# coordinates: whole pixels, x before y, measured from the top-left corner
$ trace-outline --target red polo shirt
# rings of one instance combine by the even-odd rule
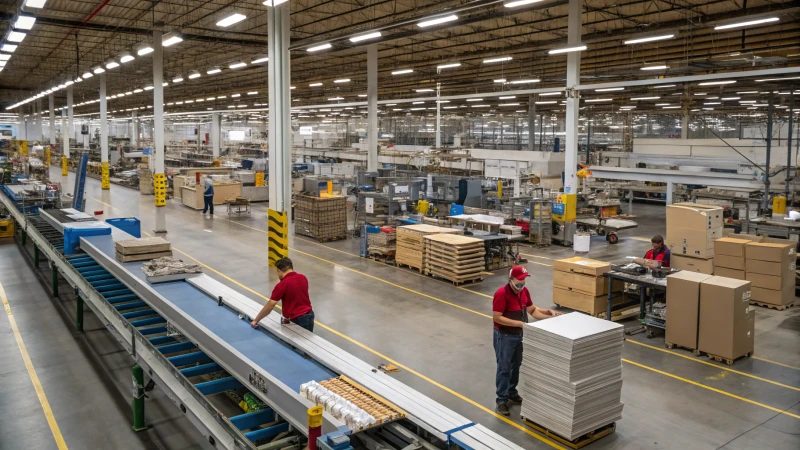
[[[523,287],[517,295],[507,283],[506,285],[497,290],[493,298],[493,311],[503,313],[505,316],[505,313],[519,311],[524,308],[527,308],[533,305],[529,292],[526,287]],[[494,327],[498,329],[502,327],[496,322],[494,322]]]
[[[274,288],[270,297],[271,300],[280,301],[282,306],[282,315],[288,319],[294,319],[303,315],[311,311],[312,307],[309,296],[308,289],[308,280],[304,275],[294,272],[289,272]]]
[[[647,252],[644,259],[659,261],[662,267],[669,268],[670,266],[671,253],[669,249],[663,244],[661,248],[657,253],[652,249]]]

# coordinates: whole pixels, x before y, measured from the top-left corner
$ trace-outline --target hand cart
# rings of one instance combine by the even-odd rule
[[[623,230],[637,228],[639,224],[633,220],[610,218],[577,218],[576,222],[578,226],[578,231],[588,231],[594,234],[606,237],[606,241],[612,244],[616,244],[619,239],[617,233]]]

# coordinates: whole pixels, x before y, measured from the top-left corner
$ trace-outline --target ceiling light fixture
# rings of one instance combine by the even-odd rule
[[[779,17],[770,17],[742,22],[738,22],[717,26],[713,29],[718,30],[722,30],[736,28],[744,27],[753,25],[757,25],[779,21]]]
[[[153,90],[155,88],[151,85],[149,85],[145,87],[144,90],[147,91]]]
[[[307,52],[314,52],[323,50],[331,48],[333,46],[329,43],[325,43],[317,46],[307,48]]]
[[[484,100],[481,98],[469,98],[465,101],[469,102],[473,102],[482,101]]]
[[[439,65],[437,66],[437,70],[440,70],[450,68],[460,67],[462,63],[458,62],[454,62],[456,63],[450,63]]]
[[[87,79],[92,77],[94,76],[90,71],[86,71],[82,76],[83,79]]]
[[[429,92],[434,92],[434,90],[433,89],[425,88],[423,89],[416,89],[414,90],[418,93]]]
[[[3,44],[1,48],[0,46],[0,50],[5,52],[12,53],[19,47],[17,45],[9,44],[5,43],[7,44]]]
[[[412,69],[400,69],[402,70],[392,71],[391,74],[394,75],[400,75],[405,74],[412,73],[415,71]]]
[[[114,60],[113,59],[109,59],[106,63],[105,65],[107,70],[113,69],[120,66],[121,65]]]
[[[551,104],[555,104],[559,102],[555,101],[535,101],[537,102],[533,102],[537,105]]]
[[[216,67],[209,69],[207,72],[208,75],[211,75],[219,73],[223,70],[222,69],[217,67]]]
[[[138,56],[143,56],[152,53],[154,50],[150,44],[141,44],[137,47],[137,51],[136,52]]]
[[[309,84],[309,87],[318,87],[323,86],[323,83],[319,82],[315,83],[313,83]]]
[[[789,77],[785,78],[776,78],[760,79],[754,80],[757,82],[763,82],[780,81],[789,80],[800,79],[800,77]]]
[[[572,52],[583,51],[587,49],[587,45],[578,45],[576,46],[572,46],[560,48],[555,49],[548,51],[548,54],[560,54]]]
[[[25,7],[34,8],[43,8],[47,0],[26,0],[24,5]]]
[[[347,83],[351,81],[349,78],[345,78],[347,79],[342,79],[334,80],[334,83],[339,83],[339,84],[343,83]]]
[[[657,65],[653,66],[649,66],[641,67],[640,70],[648,71],[655,70],[664,70],[669,68],[669,66],[665,65]]]
[[[548,92],[539,94],[541,96],[553,96],[560,95],[563,93],[561,92]]]
[[[515,96],[503,96],[499,97],[500,100],[509,99],[513,99],[517,97]]]
[[[120,63],[126,63],[134,60],[135,58],[128,52],[122,52],[119,56],[120,60],[119,58]]]
[[[677,85],[673,84],[669,84],[667,85],[660,85],[654,86],[654,89],[658,89],[667,88],[675,87]]]
[[[252,59],[251,64],[259,64],[270,61],[268,60],[270,59],[266,56],[261,55],[254,57],[257,58],[253,60]]]
[[[179,83],[184,81],[183,77],[180,75],[179,75],[172,79],[173,84],[174,83]]]
[[[699,83],[698,85],[701,86],[707,86],[720,85],[733,84],[737,82],[736,80],[727,80],[723,81],[716,81]]]
[[[28,14],[19,14],[12,28],[24,30],[31,30],[36,21],[36,17],[32,15]]]
[[[226,28],[242,21],[246,19],[245,15],[238,13],[233,13],[228,16],[222,19],[216,23],[216,26]]]
[[[183,39],[180,33],[174,31],[163,35],[162,40],[162,46],[167,47],[177,44],[183,41]]]
[[[229,69],[231,69],[233,70],[247,66],[247,63],[243,62],[239,62],[229,65]]]
[[[497,79],[493,80],[495,84],[496,83],[505,83],[507,80],[504,78],[500,78],[502,79]]]
[[[427,20],[419,22],[417,25],[422,28],[441,24],[458,20],[458,16],[454,15],[450,15]]]
[[[660,96],[653,96],[649,97],[643,97],[631,98],[632,101],[649,100],[655,100],[660,99]]]
[[[195,79],[201,77],[201,74],[197,71],[191,71],[188,76],[188,79]]]
[[[247,92],[247,95],[256,95],[259,93],[256,91],[250,91],[252,92]]]
[[[664,35],[660,35],[647,37],[637,38],[622,42],[625,44],[628,45],[642,43],[657,41],[669,39],[674,38],[676,34],[666,34]]]
[[[484,64],[491,63],[509,61],[513,59],[513,57],[509,56],[505,56],[507,57],[490,58],[483,61]]]
[[[613,88],[608,88],[596,89],[593,91],[598,92],[603,92],[620,91],[624,90],[624,87],[615,87]]]
[[[535,83],[540,82],[540,79],[525,79],[521,80],[517,80],[508,82],[508,84],[518,84]]]
[[[586,102],[602,102],[611,101],[614,99],[610,98],[603,98],[599,99],[588,99],[584,101]]]
[[[541,1],[543,0],[514,0],[512,1],[504,4],[505,7],[510,8],[525,5],[536,3]]]
[[[373,32],[361,35],[355,36],[349,39],[350,41],[354,43],[370,39],[381,37],[382,35],[380,31],[375,31],[377,32]]]
[[[104,72],[106,70],[99,66],[96,67],[91,71],[95,74],[100,74]]]
[[[330,98],[327,100],[332,101],[337,101],[345,99],[342,97],[332,97],[334,98]]]
[[[7,38],[8,41],[18,43],[23,41],[26,36],[26,34],[21,32],[13,31],[13,30],[8,33]]]

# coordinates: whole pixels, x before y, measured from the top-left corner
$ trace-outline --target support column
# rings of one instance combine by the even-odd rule
[[[36,99],[38,112],[37,117],[37,127],[36,131],[37,135],[37,140],[39,140],[40,144],[44,144],[43,125],[43,119],[44,119],[43,115],[41,99]]]
[[[772,140],[773,128],[774,95],[774,94],[770,92],[768,103],[768,105],[766,139],[766,151],[764,169],[765,167],[764,178],[764,190],[762,204],[762,211],[765,213],[771,206],[769,201],[770,197],[770,184],[771,184],[769,175]]]
[[[576,175],[578,159],[579,92],[573,88],[580,83],[580,52],[569,52],[567,56],[567,87],[565,155],[564,193],[578,193],[579,181]],[[568,45],[578,45],[581,40],[581,0],[569,0],[568,21]]]
[[[672,180],[667,182],[666,191],[666,204],[668,205],[672,205],[673,203],[673,184]]]
[[[18,119],[19,123],[17,133],[17,140],[23,141],[27,140],[27,130],[26,119],[24,113],[24,108],[19,108],[21,109],[18,115]]]
[[[785,194],[788,203],[790,200],[790,182],[792,178],[791,176],[792,160],[792,151],[793,129],[794,125],[793,121],[794,99],[794,95],[790,95],[790,100],[788,112],[788,128],[787,151],[787,159],[785,185]],[[790,86],[790,91],[794,93],[794,86]]]
[[[530,94],[528,102],[529,102],[528,119],[528,151],[535,151],[535,139],[536,131],[535,127],[536,109],[536,94]]]
[[[138,147],[139,128],[138,117],[138,112],[133,110],[131,118],[131,132],[129,141],[131,150],[132,150]]]
[[[277,6],[267,7],[268,37],[268,83],[269,117],[268,139],[269,147],[269,167],[268,254],[269,264],[274,266],[276,261],[287,256],[289,251],[288,238],[290,226],[291,204],[291,127],[290,56],[289,52],[290,38],[290,15],[289,2]]]
[[[62,172],[62,176],[66,177],[68,174],[69,145],[69,134],[66,117],[66,110],[62,109],[61,112],[61,121],[62,143],[62,155],[61,162]]]
[[[435,141],[435,145],[437,149],[441,148],[441,113],[440,92],[440,83],[437,82],[437,87],[436,94],[437,98],[436,105],[436,120]]]
[[[49,135],[50,139],[50,143],[53,148],[56,144],[56,140],[55,117],[55,112],[54,97],[52,93],[48,95],[49,99],[49,115],[50,131]]]
[[[99,74],[100,126],[101,170],[101,186],[104,191],[110,189],[109,174],[109,153],[108,132],[107,105],[106,72]]]
[[[378,86],[378,57],[377,44],[370,44],[367,48],[367,68],[368,72],[367,76],[368,88],[368,126],[367,171],[374,172],[378,170],[378,127],[377,108]]]
[[[68,125],[67,129],[68,133],[67,135],[68,137],[65,143],[65,155],[68,159],[70,156],[70,141],[74,136],[74,124],[73,101],[73,86],[71,85],[67,87],[67,107]]]
[[[220,155],[220,147],[221,125],[221,116],[219,112],[214,112],[211,116],[211,129],[210,136],[212,151],[213,158],[216,160]]]
[[[155,209],[155,224],[154,233],[166,233],[166,190],[166,184],[164,154],[164,98],[163,75],[163,56],[162,33],[159,29],[153,32],[153,83],[154,101],[153,105],[154,119],[154,143],[153,154],[149,156],[153,162],[153,166]]]
[[[689,116],[689,112],[688,111],[684,111],[681,121],[681,139],[684,140],[688,139]]]

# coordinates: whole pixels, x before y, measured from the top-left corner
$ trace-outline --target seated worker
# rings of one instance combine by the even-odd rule
[[[652,249],[647,252],[644,258],[645,259],[637,258],[634,261],[640,265],[652,268],[657,267],[661,267],[670,268],[670,257],[671,253],[669,249],[664,245],[664,241],[662,235],[656,235],[651,238]]]

